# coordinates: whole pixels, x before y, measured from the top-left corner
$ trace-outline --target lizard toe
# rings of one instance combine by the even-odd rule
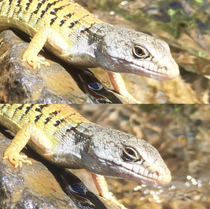
[[[42,65],[46,66],[50,66],[49,62],[45,61],[45,58],[41,56],[31,55],[24,55],[22,59],[22,61],[27,61],[28,64],[35,70],[39,70],[41,66]]]
[[[20,167],[21,168],[23,163],[26,164],[32,165],[32,162],[29,160],[27,160],[27,156],[22,154],[17,153],[13,152],[15,153],[11,153],[5,152],[3,158],[4,159],[8,159],[11,164],[16,168]]]

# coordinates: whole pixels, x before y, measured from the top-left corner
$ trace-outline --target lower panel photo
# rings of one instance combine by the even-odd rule
[[[148,208],[161,209],[173,209],[210,208],[210,202],[210,105],[100,105],[77,105],[55,104],[0,104],[0,194],[0,208],[4,209],[15,208],[32,208],[107,209],[120,209],[124,208],[135,209],[144,209]]]

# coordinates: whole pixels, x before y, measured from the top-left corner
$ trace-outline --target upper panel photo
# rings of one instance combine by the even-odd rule
[[[170,103],[191,103],[202,104],[210,102],[210,84],[209,80],[210,70],[210,0],[200,1],[189,0],[185,1],[160,0],[162,1],[142,0],[123,1],[115,0],[76,0],[0,0],[0,103],[64,103],[77,104],[94,103],[98,104],[105,103],[127,103],[131,104],[144,103],[155,103],[159,104]]]

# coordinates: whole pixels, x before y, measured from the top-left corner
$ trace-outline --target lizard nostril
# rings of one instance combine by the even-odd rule
[[[165,66],[162,68],[166,71],[168,71],[168,68]]]
[[[159,172],[157,171],[155,171],[154,174],[157,174],[155,175],[159,176]]]

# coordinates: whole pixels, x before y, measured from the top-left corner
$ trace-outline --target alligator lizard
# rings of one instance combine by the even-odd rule
[[[170,182],[171,178],[170,172],[156,149],[145,141],[132,135],[116,130],[104,127],[91,122],[86,119],[69,106],[64,104],[4,104],[0,104],[0,124],[4,126],[16,134],[14,138],[2,157],[9,160],[15,167],[21,167],[23,163],[32,164],[26,155],[19,154],[26,144],[27,144],[41,156],[50,162],[58,166],[75,169],[85,169],[91,172],[96,186],[100,194],[107,197],[108,189],[104,185],[104,181],[100,181],[103,177],[96,175],[110,176],[123,178],[141,183],[145,183],[163,185]]]
[[[179,74],[178,66],[171,55],[169,47],[164,41],[154,38],[142,32],[138,32],[108,24],[100,20],[72,0],[0,0],[0,29],[5,29],[11,27],[16,28],[24,32],[33,37],[28,47],[24,53],[22,59],[28,62],[34,68],[40,68],[40,64],[49,65],[49,63],[45,61],[43,57],[37,56],[40,50],[45,46],[46,48],[69,64],[82,67],[101,67],[107,70],[111,81],[115,89],[123,95],[132,100],[133,98],[127,91],[122,78],[119,73],[113,76],[114,72],[121,73],[130,73],[149,77],[162,80],[172,79]]]

